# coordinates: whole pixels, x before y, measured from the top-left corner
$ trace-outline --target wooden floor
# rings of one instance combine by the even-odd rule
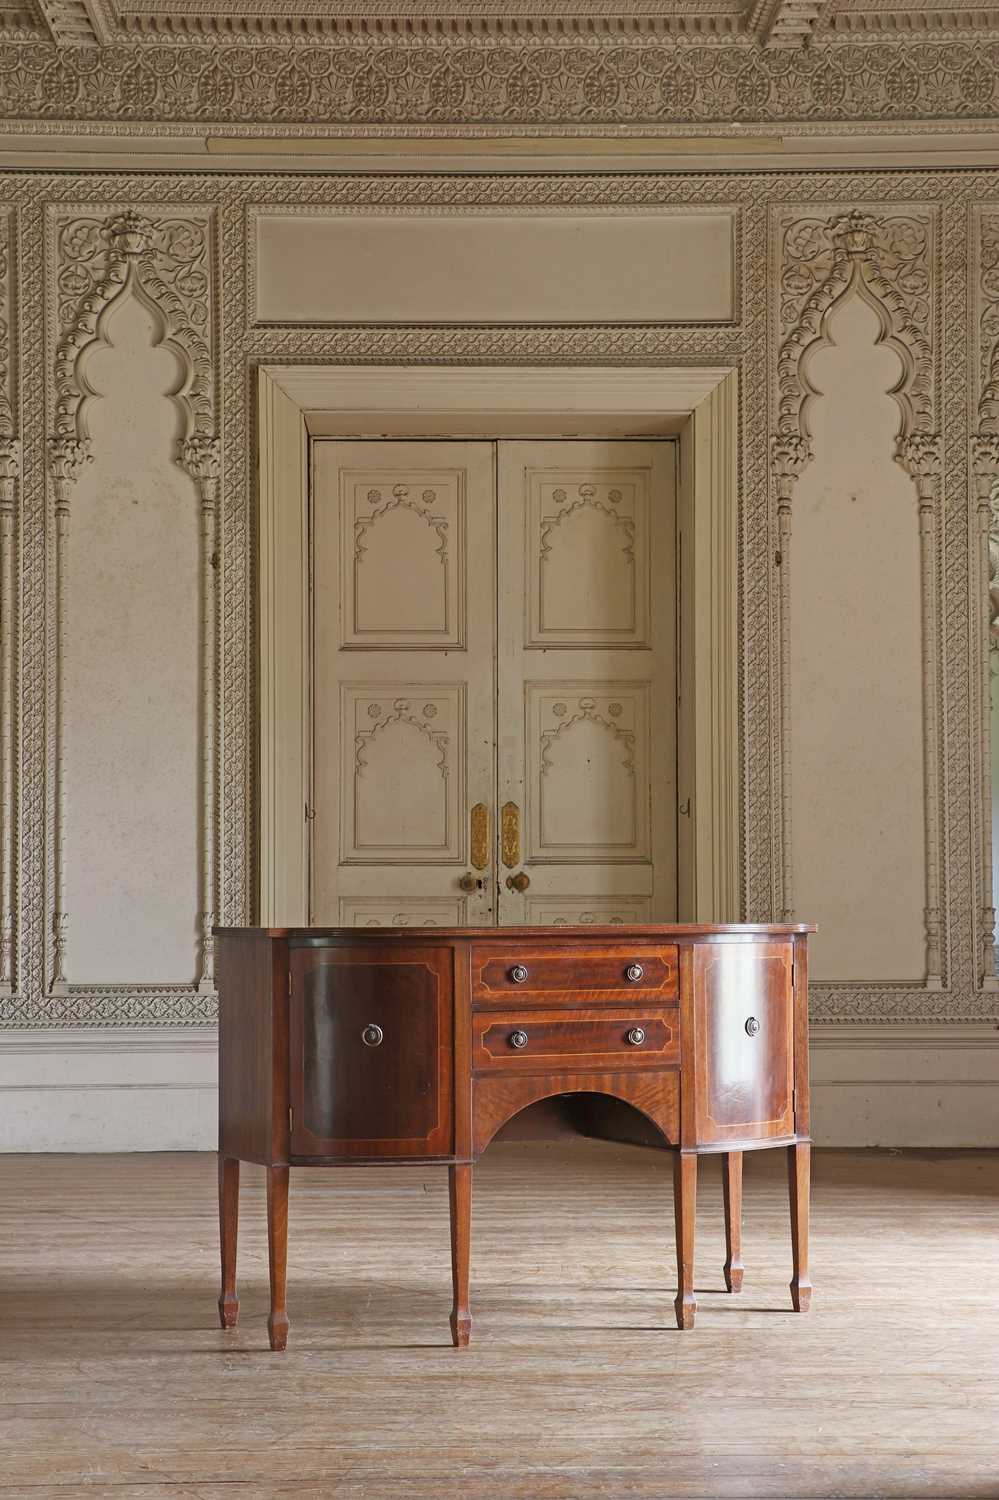
[[[213,1156],[0,1157],[3,1348],[0,1352],[0,1500],[16,1496],[130,1500],[260,1500],[264,1497],[461,1500],[663,1500],[667,1497],[999,1496],[999,1155],[818,1152],[814,1167],[813,1312],[791,1313],[783,1153],[746,1157],[745,1292],[724,1294],[719,1161],[704,1164],[699,1204],[696,1329],[674,1328],[670,1158],[651,1150],[585,1142],[496,1144],[477,1169],[473,1225],[473,1347],[452,1350],[445,1170],[292,1171],[289,1352],[276,1356],[266,1349],[266,1258],[261,1174],[244,1167],[240,1256],[242,1307],[239,1331],[225,1335],[217,1325],[215,1165]]]

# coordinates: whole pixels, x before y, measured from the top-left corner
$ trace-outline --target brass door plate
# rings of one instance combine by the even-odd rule
[[[470,862],[475,869],[482,870],[489,865],[489,811],[487,805],[480,802],[473,806],[470,816]]]
[[[504,866],[509,869],[519,864],[520,860],[520,813],[517,804],[511,801],[504,804],[501,810],[501,856]]]

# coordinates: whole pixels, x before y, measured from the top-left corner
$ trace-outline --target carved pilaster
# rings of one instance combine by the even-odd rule
[[[937,793],[940,777],[939,669],[938,609],[936,605],[939,491],[942,468],[942,441],[939,435],[920,432],[898,438],[895,458],[913,481],[917,491],[923,613],[922,641],[924,792],[927,903],[925,909],[927,989],[942,989],[942,932],[939,799]]]
[[[218,855],[216,823],[218,686],[217,639],[218,600],[218,498],[221,461],[219,440],[216,436],[197,434],[181,442],[177,460],[198,485],[201,511],[201,649],[202,653],[201,768],[202,833],[201,844],[201,948],[198,982],[199,993],[211,993],[215,988],[213,928],[217,910],[217,863]]]
[[[991,991],[999,990],[999,978],[996,973],[995,944],[996,911],[992,901],[993,877],[992,817],[992,767],[990,754],[992,693],[999,648],[999,433],[978,433],[972,440],[971,469],[977,509],[979,623],[980,639],[983,644],[979,683],[983,749],[980,780],[982,865],[981,873],[982,903],[980,914],[981,932],[979,959],[980,982],[983,989]]]
[[[791,737],[790,706],[790,588],[791,499],[795,483],[813,456],[809,438],[799,432],[785,431],[777,434],[771,442],[771,465],[777,500],[778,545],[775,561],[778,571],[778,614],[780,707],[782,745],[789,748]],[[782,756],[781,777],[782,921],[794,921],[792,837],[792,810],[790,754]]]
[[[14,569],[16,487],[20,472],[20,442],[9,434],[0,437],[0,995],[13,994],[14,978],[14,857],[13,837],[14,815],[14,750],[13,731],[15,690],[13,648],[15,624]]]
[[[65,744],[65,668],[67,645],[67,579],[70,500],[72,490],[84,465],[92,461],[89,441],[62,432],[50,437],[47,445],[49,468],[54,490],[55,544],[55,584],[54,723],[55,767],[53,849],[55,898],[53,916],[50,994],[67,994],[68,986],[65,969],[68,919],[65,902],[65,845],[66,811]]]

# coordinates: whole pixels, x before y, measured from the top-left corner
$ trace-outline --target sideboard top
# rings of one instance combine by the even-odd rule
[[[274,939],[308,940],[327,939],[356,941],[360,939],[441,942],[462,939],[489,940],[529,939],[556,942],[593,936],[601,938],[677,940],[718,936],[783,936],[815,933],[816,925],[801,923],[752,924],[719,924],[680,923],[676,924],[592,924],[567,926],[445,927],[337,927],[307,926],[281,927],[215,927],[213,931],[216,936],[262,936]]]

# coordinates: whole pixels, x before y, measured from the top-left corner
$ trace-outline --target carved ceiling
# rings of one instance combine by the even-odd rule
[[[962,4],[955,0],[677,0],[664,4],[662,0],[0,0],[0,40],[45,41],[60,47],[158,43],[207,37],[313,43],[324,38],[474,34],[501,36],[599,36],[656,33],[705,41],[730,39],[769,47],[798,47],[844,37],[924,39],[999,33],[999,4]]]

